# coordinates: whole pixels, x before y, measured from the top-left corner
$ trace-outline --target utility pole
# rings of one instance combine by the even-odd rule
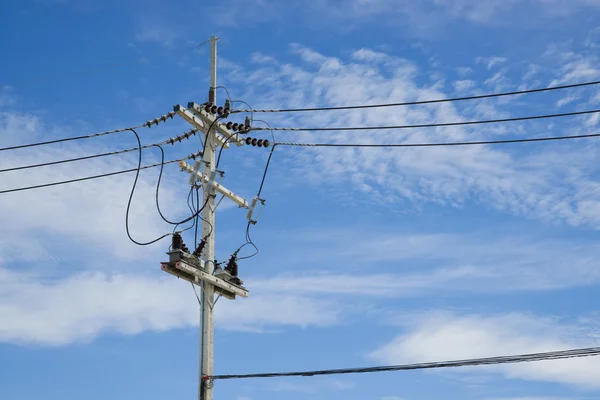
[[[238,296],[248,297],[248,291],[242,286],[242,282],[237,275],[237,254],[233,254],[226,269],[217,268],[215,257],[215,197],[218,192],[242,208],[249,209],[248,218],[251,222],[256,200],[250,207],[247,200],[237,195],[215,180],[217,176],[223,177],[224,172],[216,170],[216,149],[221,146],[229,149],[230,145],[242,146],[245,142],[239,137],[239,133],[247,133],[249,129],[249,121],[242,124],[223,124],[218,120],[229,116],[228,102],[225,107],[216,107],[217,37],[211,37],[209,102],[202,105],[190,102],[187,109],[179,104],[174,107],[174,111],[196,129],[206,134],[203,158],[192,166],[183,161],[179,163],[182,171],[190,174],[189,184],[196,186],[198,180],[203,188],[202,215],[202,242],[192,254],[186,247],[179,233],[173,236],[169,262],[161,262],[162,270],[200,287],[202,296],[200,315],[198,400],[213,400],[213,382],[207,379],[213,375],[214,343],[214,316],[215,294],[233,300]],[[232,125],[240,128],[231,129]]]
[[[214,286],[203,283],[203,300],[201,305],[200,322],[200,356],[198,395],[199,400],[213,400],[212,386],[203,381],[203,375],[210,377],[213,373],[214,341],[214,311],[212,306],[214,302]],[[212,275],[214,271],[215,249],[215,234],[214,230],[215,222],[214,196],[211,190],[204,190],[202,205],[206,205],[202,213],[203,218],[202,229],[202,238],[212,234],[208,241],[202,258],[207,273]],[[210,77],[209,102],[216,104],[217,54],[217,36],[212,36],[210,40]],[[210,166],[211,171],[215,169],[216,148],[215,139],[216,130],[212,129],[206,135],[206,144],[203,159],[205,166]]]

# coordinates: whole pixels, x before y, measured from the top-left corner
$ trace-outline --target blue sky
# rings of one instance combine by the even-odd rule
[[[526,353],[600,344],[599,283],[600,173],[597,161],[598,141],[590,140],[494,147],[407,149],[329,149],[277,148],[263,194],[268,202],[252,232],[261,254],[240,264],[240,274],[250,292],[250,298],[216,303],[215,373],[280,371],[390,364]],[[406,0],[228,0],[205,5],[198,2],[33,0],[1,4],[0,22],[0,147],[137,125],[171,110],[173,105],[207,100],[209,47],[193,48],[213,35],[220,36],[218,83],[227,87],[232,96],[257,108],[339,105],[413,100],[517,90],[600,79],[600,3],[596,0],[428,0],[413,2]],[[133,179],[132,174],[0,196],[0,360],[0,399],[19,400],[42,396],[48,399],[149,399],[194,398],[197,387],[198,306],[191,287],[160,271],[169,240],[143,248],[128,242],[124,227],[125,207]],[[429,399],[536,400],[596,399],[600,396],[600,360],[590,358],[493,367],[332,377],[216,382],[215,398],[236,400],[275,399],[328,399],[419,400]],[[399,108],[304,114],[267,114],[256,116],[275,126],[323,126],[405,124],[509,117],[599,108],[600,91],[588,88],[491,100]],[[528,137],[598,132],[598,115],[472,127],[370,132],[277,133],[279,141],[358,142],[415,142]],[[6,152],[1,154],[0,169],[133,147],[136,140],[127,132],[96,139]],[[134,167],[138,155],[133,153],[40,169],[0,174],[0,190]],[[256,193],[268,151],[244,146],[223,154],[224,185],[249,199]],[[171,229],[158,218],[153,199],[158,170],[143,171],[132,207],[132,233],[138,240],[149,240]],[[224,201],[218,209],[217,257],[224,260],[244,241],[245,212]],[[187,177],[170,165],[162,183],[161,200],[166,213],[174,218],[186,216]],[[139,133],[144,143],[154,143],[182,133],[190,127],[178,118]],[[198,139],[166,148],[168,160],[199,151]],[[156,149],[144,152],[144,163],[158,162]]]

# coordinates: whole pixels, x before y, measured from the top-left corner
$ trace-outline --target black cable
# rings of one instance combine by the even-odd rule
[[[17,167],[2,169],[1,168],[0,173],[35,168],[54,165],[79,161],[102,157],[114,155],[122,154],[134,151],[138,151],[138,147],[126,149],[110,152],[68,159],[43,163],[28,165]],[[195,129],[183,134],[162,142],[142,146],[142,149],[146,149],[158,145],[173,144],[176,142],[181,142],[184,138],[187,139],[196,133]]]
[[[194,238],[194,249],[196,249],[198,245],[198,227],[199,223],[198,218],[199,220],[199,215],[196,215],[195,221]],[[196,203],[199,207],[200,202],[199,193],[199,189],[200,188],[196,187]],[[208,223],[208,221],[204,219],[202,220]]]
[[[108,156],[121,154],[138,150],[137,146],[136,148],[127,149],[111,152],[80,157],[62,160],[56,161],[37,164],[28,165],[17,167],[2,169],[0,169],[0,173],[27,169],[48,166],[79,161],[96,158]],[[146,145],[141,147],[144,149],[154,146],[152,145]]]
[[[209,126],[209,128],[206,133],[206,139],[203,148],[203,150],[202,154],[204,154],[206,150],[206,146],[208,145],[208,137],[214,125],[219,119],[223,118],[223,115],[219,116],[217,116]],[[216,131],[215,134],[216,136]]]
[[[191,220],[196,218],[202,211],[206,206],[208,199],[200,209],[190,217],[185,219],[181,221],[171,221],[165,217],[160,208],[159,201],[159,196],[160,186],[162,175],[162,167],[161,172],[158,179],[157,184],[155,196],[155,201],[158,213],[164,221],[170,224],[175,225],[180,225],[185,223]],[[161,155],[163,161],[164,159],[164,151],[160,145],[153,145],[161,149]],[[205,220],[202,218],[203,221],[207,221]]]
[[[274,143],[271,149],[263,174],[257,196],[260,197],[265,181],[270,164],[271,159],[273,155],[275,148],[281,143]]]
[[[190,187],[190,191],[188,192],[187,201],[188,208],[189,208],[191,213],[193,214],[195,213],[195,209],[193,207],[193,197],[191,196],[193,192],[193,187]],[[195,219],[190,226],[180,231],[180,233],[185,232],[195,227]],[[180,224],[176,224],[173,229],[172,233],[175,233]],[[189,203],[192,202],[192,204]]]
[[[242,250],[245,246],[250,245],[254,247],[255,251],[254,253],[248,256],[240,257],[237,258],[238,261],[247,259],[251,258],[255,256],[259,253],[259,249],[258,248],[252,240],[250,234],[250,230],[251,222],[249,221],[246,228],[246,243],[241,246],[236,250],[235,254]]]
[[[442,368],[502,364],[529,362],[595,356],[600,355],[600,347],[578,349],[511,356],[492,357],[452,361],[434,362],[411,364],[376,367],[360,368],[352,368],[308,371],[298,372],[272,373],[239,374],[235,375],[217,375],[205,377],[208,379],[215,380],[254,378],[262,378],[304,376],[333,375],[359,373],[382,372]]]
[[[47,187],[78,182],[83,181],[111,176],[116,175],[137,171],[137,168],[130,169],[108,173],[80,178],[43,184],[12,189],[0,191],[0,194],[10,193]],[[140,170],[157,167],[161,166],[163,164],[158,163],[151,165],[145,166],[140,168]],[[181,160],[172,160],[164,163],[166,165],[173,163],[179,162]]]
[[[242,250],[246,245],[252,245],[256,252],[248,256],[238,258],[238,260],[242,260],[251,258],[255,256],[259,253],[259,249],[253,241],[250,235],[251,222],[249,221],[246,228],[246,242],[236,250],[235,254]],[[259,189],[256,196],[260,198],[267,174],[272,156],[277,145],[276,142],[271,149],[264,171]]]
[[[148,242],[139,242],[133,239],[130,233],[129,228],[129,213],[132,200],[135,190],[139,176],[139,173],[141,169],[142,155],[142,147],[140,139],[135,129],[131,128],[130,131],[134,133],[136,137],[138,144],[139,152],[138,165],[136,170],[136,174],[129,198],[127,206],[125,220],[126,232],[129,239],[134,243],[138,245],[143,246],[149,245],[157,242],[168,236],[172,235],[171,233],[165,234],[160,237]],[[163,153],[163,161],[160,165],[160,176],[162,176],[163,169],[164,165],[164,151]]]
[[[146,125],[141,125],[128,128],[124,128],[92,134],[73,137],[53,140],[49,141],[19,145],[1,148],[0,147],[0,152],[3,151],[19,149],[39,146],[77,140],[86,139],[107,135],[127,131],[132,129],[136,129],[144,127]]]
[[[589,138],[600,137],[600,134],[584,134],[580,135],[532,138],[479,141],[457,142],[423,143],[377,144],[368,144],[328,143],[304,143],[282,142],[278,142],[273,145],[287,146],[308,147],[393,147],[432,147],[455,146],[482,145],[491,145],[502,144],[535,142],[554,141],[574,139]]]
[[[253,112],[262,113],[293,112],[318,111],[346,110],[351,109],[362,109],[388,107],[416,105],[450,102],[481,99],[536,93],[550,91],[581,87],[600,84],[600,80],[582,83],[526,90],[480,95],[440,99],[392,103],[364,105],[322,107],[287,109],[269,109],[247,110],[232,110],[231,113]]]
[[[348,131],[371,130],[402,129],[424,128],[441,127],[455,126],[474,125],[496,123],[521,121],[563,117],[600,113],[600,109],[591,110],[562,113],[543,115],[539,115],[487,120],[461,121],[457,122],[436,123],[407,125],[383,126],[357,127],[339,127],[309,128],[251,128],[252,131],[270,130],[277,131]]]

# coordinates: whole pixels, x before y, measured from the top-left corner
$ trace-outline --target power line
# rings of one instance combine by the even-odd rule
[[[110,152],[61,160],[43,163],[8,168],[4,169],[0,169],[0,173],[35,168],[79,161],[126,153],[140,150],[136,147],[134,148],[126,149]],[[169,144],[173,144],[176,142],[181,142],[183,138],[187,139],[198,131],[194,129],[184,134],[177,136],[163,142],[141,146],[141,149],[145,149],[159,145]]]
[[[491,98],[535,93],[559,90],[573,88],[596,85],[600,84],[600,80],[582,83],[565,85],[527,90],[488,94],[451,98],[404,102],[346,106],[321,107],[303,108],[277,109],[247,109],[231,110],[232,113],[252,112],[259,113],[299,112],[323,111],[376,108],[417,105],[451,102]]]
[[[52,141],[39,142],[0,148],[0,152],[5,151],[39,146],[59,143],[78,140],[93,138],[131,130],[146,127],[150,128],[153,125],[158,125],[161,121],[164,122],[174,117],[175,113],[172,111],[166,114],[147,121],[141,125],[130,127],[117,129],[93,134],[83,135],[74,137],[51,140]]]
[[[49,183],[12,189],[0,191],[0,194],[10,193],[53,186],[83,181],[100,178],[116,175],[137,171],[139,168],[134,168],[125,170],[108,173],[80,178]],[[179,160],[173,160],[141,167],[140,170],[157,167],[174,163],[181,161]],[[185,159],[189,159],[194,158],[194,156],[198,157],[200,153],[196,153],[185,158]]]
[[[600,355],[600,347],[593,347],[578,349],[507,356],[481,358],[452,361],[433,362],[375,367],[335,369],[277,373],[265,373],[245,374],[204,376],[205,380],[245,379],[252,378],[293,377],[298,376],[309,377],[321,375],[332,375],[362,373],[399,371],[443,368],[488,365],[506,364],[539,361],[596,356]]]
[[[92,134],[78,136],[74,137],[58,139],[49,141],[33,143],[13,146],[8,147],[0,148],[0,152],[5,151],[26,148],[59,143],[70,141],[86,139],[103,136],[126,131],[130,129],[136,129],[144,127],[146,125],[133,126],[135,127],[124,128]]]
[[[600,109],[591,110],[552,114],[505,118],[501,119],[463,121],[439,123],[420,124],[410,125],[381,126],[359,127],[323,127],[301,128],[262,128],[264,127],[251,128],[252,131],[261,131],[265,130],[278,131],[348,131],[371,130],[402,129],[424,128],[441,127],[456,126],[473,125],[530,120],[564,117],[599,113]]]
[[[396,147],[432,147],[455,146],[482,145],[508,144],[513,143],[523,143],[534,142],[553,141],[600,137],[600,133],[596,133],[594,134],[587,134],[567,136],[532,138],[497,140],[479,141],[457,142],[422,143],[368,144],[364,143],[360,144],[360,143],[351,144],[347,143],[308,143],[278,142],[274,145],[286,146],[307,147],[371,147],[375,148]]]
[[[127,62],[119,63],[83,70],[76,72],[58,75],[48,76],[30,80],[0,84],[0,87],[5,86],[17,87],[37,83],[35,84],[46,82],[65,79],[80,76],[84,76],[95,72],[99,72],[114,69],[147,61],[147,60],[186,52],[192,49],[199,48],[210,41],[208,39],[200,44],[188,47],[179,51],[165,53],[151,57],[145,57]]]

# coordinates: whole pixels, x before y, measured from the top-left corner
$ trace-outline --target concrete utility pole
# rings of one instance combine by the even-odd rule
[[[202,375],[211,376],[213,372],[214,342],[214,311],[212,306],[214,302],[214,286],[203,283],[204,298],[201,305],[200,322],[200,347],[199,385],[198,392],[199,400],[213,400],[212,385],[206,385],[202,380]],[[214,208],[215,198],[211,190],[204,190],[202,205],[206,204],[203,212],[202,237],[207,237],[213,231],[208,241],[202,258],[207,273],[212,275],[214,271],[215,249],[215,233],[213,228],[215,224],[215,212]],[[217,53],[217,37],[212,36],[210,40],[211,45],[210,54],[210,78],[209,101],[216,105]],[[210,170],[215,170],[216,145],[215,140],[215,130],[211,128],[211,132],[206,132],[206,144],[203,159],[205,166],[210,166]]]
[[[229,148],[231,144],[242,146],[244,141],[239,138],[239,132],[232,131],[224,124],[220,123],[219,119],[228,115],[228,111],[224,114],[222,108],[216,106],[217,37],[211,37],[209,102],[203,106],[190,101],[187,109],[178,104],[174,108],[175,112],[194,127],[205,134],[205,149],[202,160],[196,162],[193,167],[182,160],[179,164],[183,172],[190,173],[190,184],[195,185],[198,180],[203,188],[202,237],[205,241],[200,254],[190,254],[186,246],[175,245],[176,239],[170,253],[170,261],[161,263],[164,271],[201,287],[202,297],[200,315],[200,343],[198,400],[213,400],[213,384],[207,377],[213,376],[214,340],[214,316],[215,292],[224,297],[233,300],[236,296],[247,297],[248,293],[237,276],[236,253],[231,257],[230,264],[236,268],[215,268],[215,196],[219,193],[236,203],[241,208],[250,208],[250,215],[255,207],[250,207],[247,201],[215,181],[217,175],[223,176],[223,172],[216,170],[216,150],[220,145]]]

